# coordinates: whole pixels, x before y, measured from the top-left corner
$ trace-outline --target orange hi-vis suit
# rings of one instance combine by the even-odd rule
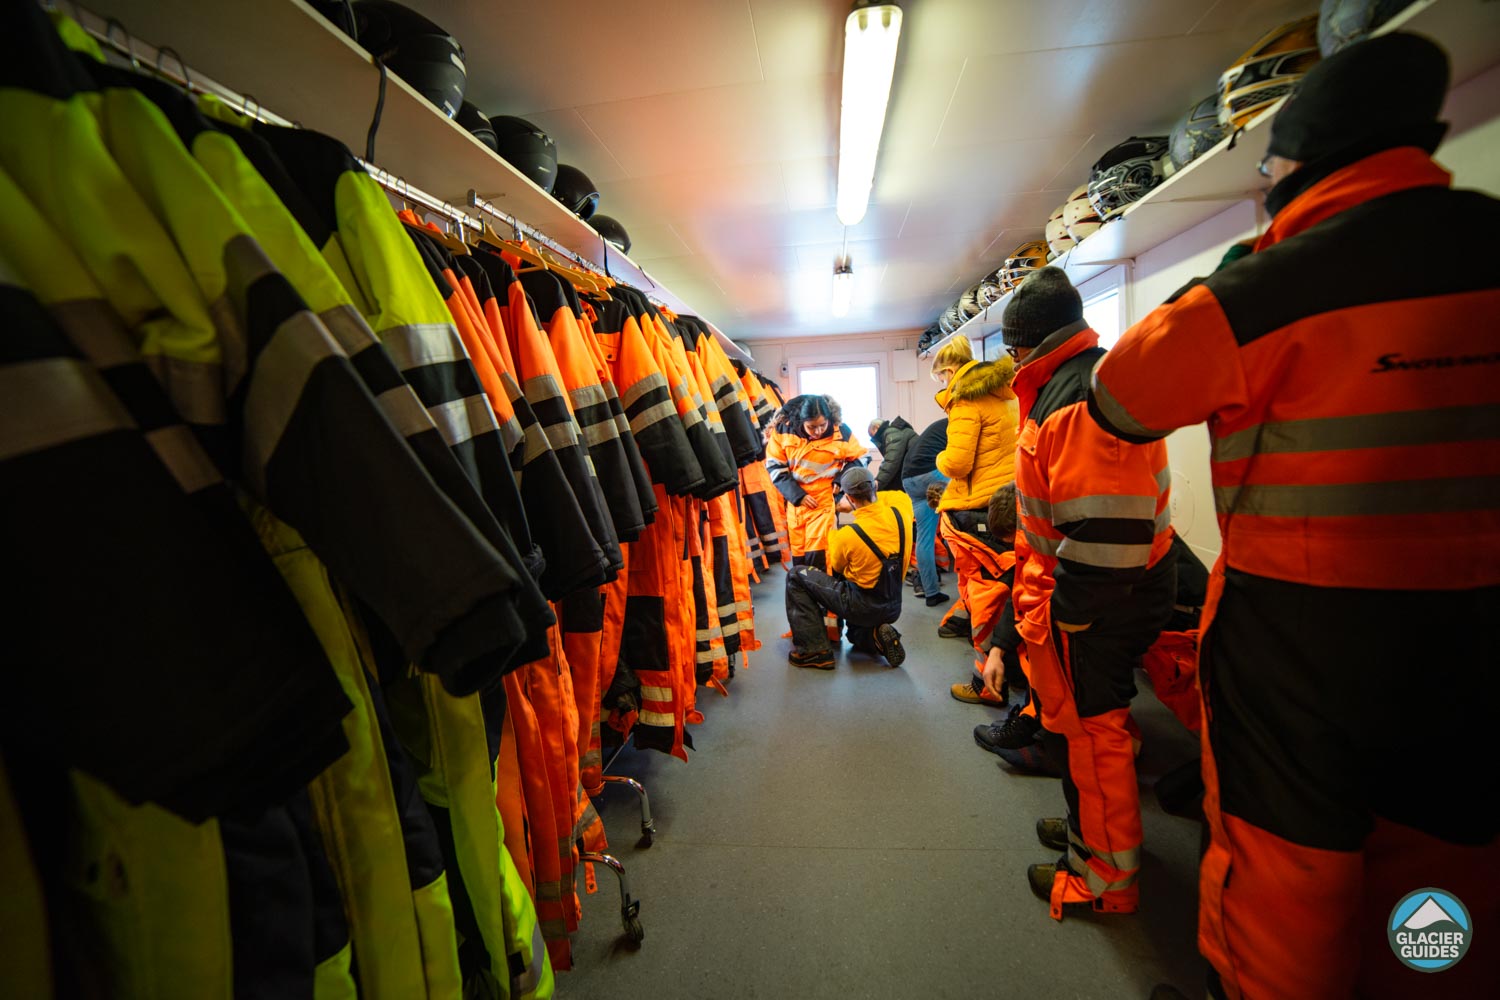
[[[772,432],[767,444],[767,467],[772,483],[787,501],[786,518],[793,565],[826,566],[827,539],[837,523],[834,502],[834,480],[843,466],[864,456],[866,449],[831,421],[828,434],[816,440],[803,437],[800,426],[789,432]],[[801,505],[807,495],[816,499],[816,505],[810,508]]]
[[[1062,758],[1071,842],[1066,864],[1058,868],[1051,895],[1052,915],[1061,920],[1063,903],[1086,902],[1103,912],[1134,912],[1138,903],[1137,879],[1142,835],[1133,743],[1127,727],[1136,664],[1170,618],[1175,594],[1175,555],[1172,551],[1166,447],[1160,442],[1127,446],[1100,430],[1084,407],[1089,371],[1104,352],[1083,320],[1048,335],[1018,371],[1014,383],[1023,420],[1015,462],[1019,513],[1013,597],[1017,630],[1027,645],[1025,664],[1044,728],[1052,734],[1048,755]],[[1062,623],[1088,628],[1069,633]]]
[[[982,676],[989,650],[994,644],[1003,613],[1011,598],[1011,580],[1016,563],[1016,552],[989,540],[988,530],[980,512],[953,511],[944,513],[940,522],[942,535],[954,555],[963,603],[970,615],[970,639],[976,655],[975,676]]]
[[[1495,316],[1500,313],[1500,277],[1492,253],[1456,254],[1436,267],[1414,268],[1403,250],[1440,240],[1455,218],[1479,231],[1500,220],[1500,200],[1450,188],[1451,176],[1416,145],[1386,149],[1335,169],[1303,168],[1269,194],[1274,220],[1251,254],[1184,289],[1129,330],[1095,372],[1089,410],[1101,425],[1127,441],[1158,440],[1175,428],[1208,422],[1222,550],[1211,576],[1201,623],[1205,804],[1211,839],[1200,873],[1199,944],[1229,997],[1476,996],[1494,992],[1500,949],[1479,943],[1453,968],[1426,975],[1399,962],[1387,939],[1391,914],[1402,896],[1425,886],[1440,887],[1465,903],[1475,927],[1500,926],[1500,815],[1475,782],[1495,756],[1492,728],[1500,691],[1494,610],[1500,602],[1500,390]],[[1432,745],[1416,744],[1395,703],[1416,670],[1439,710]]]

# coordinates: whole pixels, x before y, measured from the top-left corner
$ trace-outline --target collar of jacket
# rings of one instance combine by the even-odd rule
[[[1331,217],[1362,203],[1404,190],[1428,186],[1451,186],[1452,175],[1441,167],[1421,148],[1407,146],[1382,151],[1359,160],[1329,174],[1300,193],[1278,211],[1269,227],[1256,243],[1255,250],[1259,251],[1298,234]]]
[[[1087,325],[1086,320],[1079,320],[1054,332],[1044,339],[1017,371],[1013,387],[1019,399],[1019,406],[1024,420],[1029,413],[1038,393],[1063,363],[1085,350],[1096,347],[1099,335]]]
[[[996,375],[998,367],[994,362],[988,362],[976,359],[967,363],[955,372],[946,388],[936,394],[936,401],[946,411],[955,399],[977,399],[1003,388],[1003,376]]]

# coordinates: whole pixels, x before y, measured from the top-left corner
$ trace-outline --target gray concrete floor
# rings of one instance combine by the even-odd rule
[[[638,848],[639,804],[629,789],[610,785],[598,803],[616,856],[624,863],[641,908],[646,941],[636,950],[622,938],[614,878],[599,866],[599,893],[584,897],[582,926],[574,939],[575,971],[558,976],[563,998],[936,998],[940,997],[1143,998],[1161,981],[1201,996],[1204,967],[1194,947],[1198,824],[1161,813],[1149,788],[1158,775],[1193,754],[1194,741],[1145,689],[1133,709],[1146,738],[1139,763],[1145,831],[1141,912],[1127,916],[1071,915],[1057,924],[1025,885],[1026,864],[1056,859],[1034,839],[1035,819],[1064,813],[1059,781],[1016,775],[972,742],[972,726],[999,718],[998,710],[953,701],[948,686],[967,676],[971,655],[963,642],[935,636],[943,607],[929,609],[908,590],[900,627],[909,657],[897,670],[844,647],[835,672],[800,670],[787,665],[782,570],[775,569],[754,589],[757,633],[764,645],[732,682],[728,699],[700,689],[698,706],[707,718],[691,732],[697,747],[689,763],[627,748],[611,770],[646,784],[659,833],[650,849]]]

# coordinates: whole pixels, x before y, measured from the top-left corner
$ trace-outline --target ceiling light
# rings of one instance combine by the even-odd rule
[[[847,316],[852,301],[853,283],[854,277],[851,258],[845,255],[835,259],[831,313],[836,318]]]
[[[872,188],[874,171],[890,92],[902,16],[902,10],[895,3],[857,7],[846,19],[841,109],[837,216],[844,225],[855,225],[865,216]]]

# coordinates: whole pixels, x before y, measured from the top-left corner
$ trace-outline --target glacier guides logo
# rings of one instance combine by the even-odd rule
[[[1438,972],[1450,968],[1463,958],[1472,942],[1473,929],[1469,912],[1459,900],[1443,890],[1429,887],[1415,891],[1402,898],[1392,912],[1388,926],[1388,940],[1393,951],[1402,963],[1420,972]]]

